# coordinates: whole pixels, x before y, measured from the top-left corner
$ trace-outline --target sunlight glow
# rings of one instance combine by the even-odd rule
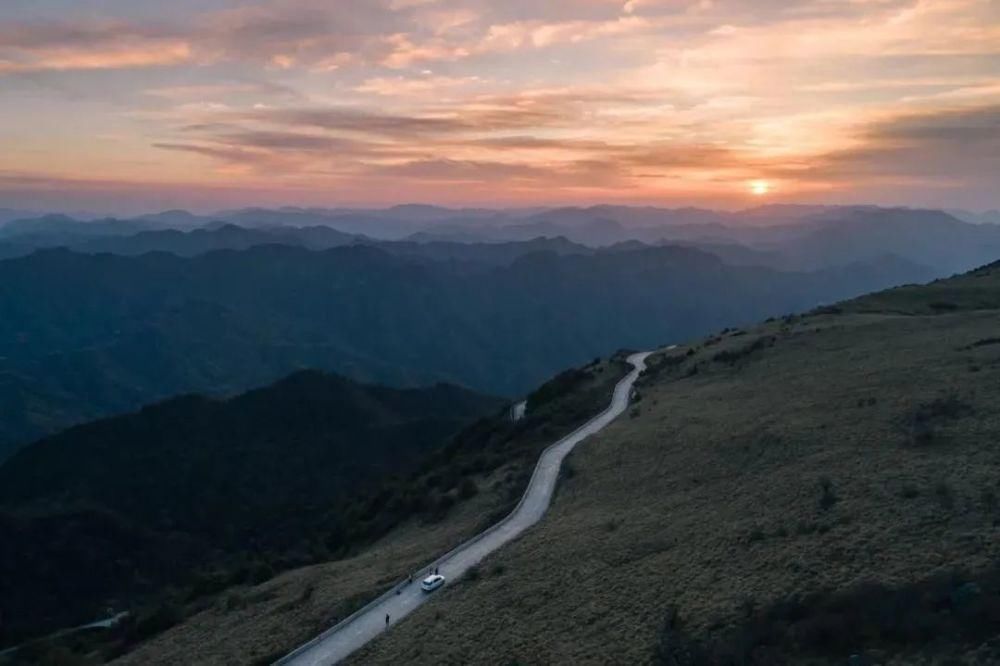
[[[479,0],[208,0],[0,1],[0,208],[140,214],[164,205],[208,211],[249,206],[352,207],[407,203],[522,206],[618,203],[726,208],[769,202],[827,203],[845,198],[870,203],[988,210],[998,207],[996,122],[1000,101],[998,0],[798,0],[791,2],[740,0],[577,0],[490,2]]]

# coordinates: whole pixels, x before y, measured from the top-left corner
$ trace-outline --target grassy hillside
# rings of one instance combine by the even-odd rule
[[[616,663],[687,665],[760,664],[991,664],[1000,662],[1000,539],[1000,264],[955,279],[877,294],[806,316],[773,320],[752,329],[730,331],[653,357],[634,410],[571,455],[572,476],[563,479],[551,512],[537,528],[484,563],[479,578],[454,587],[353,658],[355,664]]]

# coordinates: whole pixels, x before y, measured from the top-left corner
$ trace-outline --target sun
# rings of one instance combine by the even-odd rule
[[[769,194],[771,190],[771,184],[765,180],[754,180],[748,184],[750,192],[755,196],[763,196]]]

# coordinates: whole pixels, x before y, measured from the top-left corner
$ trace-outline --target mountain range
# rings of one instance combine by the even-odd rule
[[[3,451],[71,424],[134,409],[149,402],[192,391],[226,395],[271,382],[301,367],[333,371],[358,380],[407,386],[446,381],[509,397],[525,392],[559,370],[623,347],[644,347],[897,284],[933,277],[925,268],[891,256],[816,272],[787,272],[763,267],[730,265],[698,248],[634,246],[579,250],[562,240],[508,245],[393,244],[391,252],[378,245],[357,244],[318,251],[283,245],[264,245],[182,257],[162,251],[133,256],[48,250],[0,262],[0,411],[8,415],[0,424]]]
[[[65,247],[82,252],[132,254],[162,250],[187,256],[217,249],[240,249],[263,244],[284,244],[320,249],[359,243],[381,245],[392,251],[391,242],[485,244],[521,242],[543,238],[561,238],[593,249],[637,241],[647,244],[682,244],[712,251],[727,248],[743,262],[786,270],[808,270],[872,260],[889,253],[922,265],[942,277],[967,270],[990,260],[1000,247],[1000,225],[993,211],[980,213],[866,206],[766,206],[733,212],[692,208],[672,209],[603,206],[526,210],[449,209],[430,206],[399,206],[383,210],[339,209],[241,209],[203,217],[184,211],[167,211],[124,220],[111,218],[82,221],[62,214],[12,220],[0,226],[0,258],[20,257],[40,248]]]

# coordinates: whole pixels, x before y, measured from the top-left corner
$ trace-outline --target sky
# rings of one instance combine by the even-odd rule
[[[0,207],[135,212],[181,207],[200,211],[254,205],[389,205],[406,202],[492,206],[622,203],[731,208],[774,202],[857,203],[987,209],[1000,207],[1000,0],[256,0],[4,0],[0,5]]]

